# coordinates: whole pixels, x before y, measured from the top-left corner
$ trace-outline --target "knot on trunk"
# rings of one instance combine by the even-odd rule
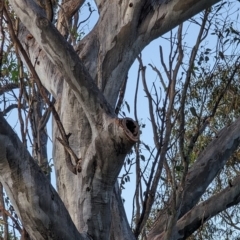
[[[139,140],[139,136],[140,132],[139,130],[139,126],[137,122],[130,118],[126,118],[122,119],[118,119],[119,124],[123,129],[126,135],[131,141],[136,142]]]

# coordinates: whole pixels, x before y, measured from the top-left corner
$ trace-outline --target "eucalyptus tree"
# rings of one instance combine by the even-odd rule
[[[190,235],[197,229],[211,216],[233,205],[238,203],[239,188],[236,183],[238,178],[231,183],[231,187],[224,190],[201,205],[196,205],[208,186],[239,144],[239,120],[224,128],[199,156],[189,169],[191,144],[195,144],[198,135],[193,135],[189,147],[185,150],[184,141],[185,128],[184,104],[198,48],[201,41],[211,7],[218,0],[158,1],[95,1],[99,16],[98,21],[93,29],[82,39],[78,39],[79,10],[86,1],[80,0],[64,0],[58,3],[54,1],[9,0],[9,5],[1,1],[1,15],[8,27],[8,32],[18,55],[19,73],[19,82],[1,86],[1,94],[20,86],[18,105],[22,139],[20,140],[4,117],[8,109],[4,109],[0,117],[0,180],[23,226],[22,237],[34,239],[135,239],[140,236],[149,239],[182,239]],[[179,130],[182,134],[178,135],[181,161],[183,161],[183,173],[180,182],[172,182],[177,192],[172,192],[174,196],[168,199],[172,210],[167,217],[166,213],[157,215],[156,221],[149,232],[143,233],[149,219],[156,196],[163,168],[167,169],[166,154],[171,144],[172,119],[176,94],[176,73],[182,63],[183,55],[181,44],[181,27],[179,31],[178,58],[176,68],[165,72],[170,81],[165,90],[167,109],[162,111],[162,136],[158,135],[157,126],[152,115],[155,145],[157,152],[149,179],[148,187],[142,197],[142,206],[137,211],[133,230],[129,226],[124,209],[117,181],[118,176],[127,155],[134,145],[138,146],[140,132],[138,122],[130,118],[118,118],[118,113],[129,69],[134,60],[138,57],[143,79],[145,67],[138,55],[152,41],[203,10],[204,12],[200,38],[193,49],[181,100],[181,106],[176,118],[179,122]],[[49,179],[49,168],[47,160],[46,145],[47,138],[45,127],[51,111],[53,118],[53,158],[56,175],[57,191],[51,186]],[[30,122],[33,136],[32,155],[27,150],[27,122]],[[209,118],[198,117],[199,128],[209,123]],[[23,122],[21,109],[28,111]],[[212,207],[216,198],[221,200],[217,206]],[[7,36],[2,30],[2,43]],[[148,98],[152,100],[145,86]],[[206,215],[202,216],[203,207]]]

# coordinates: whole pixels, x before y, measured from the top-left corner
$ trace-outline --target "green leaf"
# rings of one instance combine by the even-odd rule
[[[142,143],[147,150],[150,151],[150,147],[146,144],[142,142]]]
[[[130,113],[130,107],[128,103],[127,102],[126,100],[125,102],[126,106],[129,113]]]
[[[185,168],[181,165],[179,165],[175,167],[176,171],[180,172],[181,171]]]
[[[219,51],[219,55],[221,59],[224,59],[224,55],[223,52]]]
[[[190,110],[193,116],[198,117],[197,112],[196,114],[196,109],[194,107],[190,107]]]
[[[12,77],[12,81],[16,83],[18,82],[19,71],[17,70],[12,70],[11,73]]]

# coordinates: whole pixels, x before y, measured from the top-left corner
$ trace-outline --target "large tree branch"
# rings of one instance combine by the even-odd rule
[[[129,68],[138,55],[151,41],[167,32],[184,21],[194,16],[194,15],[220,1],[218,0],[190,0],[186,1],[178,0],[172,0],[168,1],[164,0],[154,1],[146,0],[142,1],[136,0],[134,1],[120,1],[122,3],[105,1],[97,1],[100,6],[100,15],[99,20],[93,31],[79,43],[80,56],[83,58],[87,68],[91,71],[91,75],[96,81],[100,89],[104,90],[104,94],[111,105],[114,106],[121,86],[126,78]],[[111,13],[116,13],[113,18]],[[110,18],[112,24],[108,23]]]
[[[240,143],[240,117],[235,122],[221,130],[216,137],[200,155],[196,161],[190,169],[186,177],[186,186],[184,192],[183,201],[183,205],[181,209],[180,217],[190,210],[199,200],[202,195],[206,189],[226,163],[229,158],[234,152],[238,147]]]
[[[68,213],[63,203],[54,189],[35,161],[34,161],[17,136],[5,120],[1,114],[0,117],[0,180],[16,211],[22,222],[24,227],[30,235],[32,239],[42,240],[49,239],[88,239],[85,234],[83,235],[79,234]]]
[[[214,195],[207,200],[201,203],[195,207],[190,211],[184,215],[181,219],[178,220],[176,227],[174,231],[173,238],[174,240],[181,239],[185,239],[188,237],[202,225],[211,218],[230,207],[239,204],[240,200],[240,186],[239,182],[240,180],[240,176],[237,176],[231,184],[231,186],[227,187],[222,191]],[[164,239],[164,233],[149,239]]]
[[[94,127],[99,121],[103,111],[109,115],[113,116],[115,115],[113,109],[109,105],[102,94],[98,89],[88,72],[77,55],[70,44],[68,44],[61,34],[57,30],[47,19],[42,9],[31,0],[19,0],[21,1],[11,0],[10,2],[18,16],[40,45],[40,46],[47,54],[54,64],[56,64],[64,76],[66,81],[70,85],[83,109],[88,119],[92,123],[90,127]]]
[[[228,126],[222,129],[216,137],[207,147],[200,155],[190,169],[186,177],[186,181],[179,218],[180,218],[194,207],[197,203],[209,185],[223,167],[229,158],[237,148],[240,143],[240,117],[235,122]],[[148,235],[151,240],[151,237],[162,233],[166,219],[161,217],[156,223]]]
[[[168,1],[164,0],[150,1],[152,0],[146,0],[139,17],[139,35],[144,34],[144,39],[149,42],[156,38],[160,36],[177,26],[181,23],[194,16],[200,12],[212,6],[221,0],[188,0],[184,1],[180,0],[172,0]]]
[[[100,89],[104,91],[104,95],[112,106],[114,107],[121,86],[126,77],[129,68],[134,60],[143,48],[147,45],[154,39],[160,36],[190,17],[217,2],[219,0],[213,0],[209,1],[205,0],[197,1],[189,0],[183,5],[180,0],[164,1],[135,1],[134,2],[122,1],[120,5],[116,2],[101,2],[101,8],[99,21],[95,27],[79,44],[78,51],[85,65]],[[112,20],[112,12],[118,13]],[[109,25],[109,19],[113,21]],[[39,38],[36,40],[39,42]],[[63,63],[61,67],[65,65]]]
[[[53,26],[44,16],[39,8],[30,1],[12,1],[12,4],[17,14],[36,39],[52,61],[56,64],[62,73],[85,113],[92,129],[91,143],[85,156],[82,156],[82,171],[79,175],[79,181],[82,181],[82,191],[85,191],[85,195],[79,196],[81,220],[80,228],[85,229],[94,239],[108,239],[110,232],[111,215],[109,214],[111,205],[111,198],[114,184],[122,166],[126,155],[133,145],[138,139],[139,131],[136,123],[130,119],[124,119],[122,120],[114,118],[115,114],[93,81],[74,50]],[[28,22],[27,17],[33,21]]]
[[[23,42],[23,46],[27,46],[28,53],[31,60],[36,63],[35,68],[39,76],[47,88],[53,93],[55,97],[59,99],[58,103],[56,107],[59,111],[59,115],[62,116],[62,120],[67,132],[71,132],[70,144],[75,150],[77,154],[81,148],[81,156],[83,160],[83,170],[82,174],[92,176],[91,169],[92,163],[85,157],[84,152],[89,156],[90,149],[88,144],[85,141],[89,139],[90,142],[96,142],[91,139],[91,133],[87,134],[85,132],[90,130],[81,108],[77,108],[77,102],[74,97],[67,84],[63,84],[64,79],[43,51],[39,52],[38,45],[34,39],[28,40],[28,32],[22,27],[20,31],[21,35],[21,41]],[[81,212],[76,212],[76,207],[78,203],[79,196],[78,181],[75,176],[71,174],[65,166],[62,149],[55,145],[55,151],[57,155],[55,157],[55,163],[57,178],[62,180],[57,181],[59,193],[63,200],[79,230],[85,229],[85,222],[83,221]],[[118,201],[111,204],[114,214],[112,221],[112,229],[116,230],[111,232],[114,239],[123,239],[124,237],[132,235],[131,230],[128,225],[127,219],[125,215],[120,196],[117,196],[118,192],[114,191],[113,201]],[[99,173],[103,172],[104,176],[107,180],[108,184],[115,181],[125,156],[121,154],[116,157],[114,152],[117,146],[117,141],[115,141],[112,154],[107,154],[106,158],[102,155],[101,157],[104,161],[97,164],[101,169]],[[103,148],[108,145],[109,137],[106,135],[107,140],[102,140],[98,141],[98,147]],[[129,118],[122,127],[128,132],[127,128],[131,126]],[[99,202],[93,206],[97,206],[95,210],[107,208],[109,207],[104,204],[100,207]],[[120,235],[119,226],[115,220],[117,215],[121,224],[122,233]],[[85,166],[84,162],[88,163],[89,167],[86,170],[91,172],[85,173]],[[100,191],[104,196],[108,195],[106,189],[104,191]],[[84,206],[91,203],[91,199],[88,201],[84,201]],[[66,182],[72,182],[72,184],[66,188],[65,187]],[[121,146],[124,146],[124,138],[120,139]],[[89,189],[89,181],[88,183],[84,189]],[[105,172],[107,164],[109,173]],[[69,122],[69,115],[71,115],[71,122]],[[87,215],[83,214],[85,219],[87,219]],[[72,115],[73,111],[78,112]],[[100,199],[104,199],[106,197],[100,197]],[[103,179],[100,175],[97,177]],[[45,80],[51,79],[51,81],[47,81]],[[96,162],[92,165],[96,166]],[[64,101],[59,101],[64,98]],[[76,141],[77,138],[81,141]],[[111,139],[115,138],[113,135]],[[98,219],[95,218],[93,222]],[[119,148],[120,151],[124,150]],[[124,135],[129,133],[123,133]],[[69,196],[73,196],[70,199]],[[57,133],[54,134],[56,137]],[[103,147],[103,142],[105,143]]]

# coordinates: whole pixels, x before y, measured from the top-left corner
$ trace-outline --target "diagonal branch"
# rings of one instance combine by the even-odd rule
[[[77,164],[81,161],[79,160],[75,154],[73,150],[69,147],[69,143],[68,138],[69,140],[70,135],[67,135],[64,128],[62,124],[59,116],[54,106],[54,102],[51,102],[48,97],[44,88],[32,64],[27,55],[27,54],[19,40],[16,36],[14,32],[10,17],[6,9],[4,7],[3,10],[5,16],[8,21],[9,27],[9,32],[12,39],[15,43],[23,57],[35,80],[41,95],[51,110],[53,114],[53,116],[57,124],[62,137],[62,139],[58,138],[58,139],[65,149],[66,163],[69,170],[75,174],[80,170],[80,167],[74,165],[71,160],[71,155]]]
[[[214,195],[207,200],[201,203],[194,208],[186,214],[180,219],[178,221],[176,227],[176,231],[174,232],[173,239],[185,239],[191,235],[195,231],[203,224],[211,218],[230,207],[236,205],[240,202],[240,187],[239,183],[240,179],[240,176],[237,176],[229,187],[226,188],[222,191]],[[160,234],[156,239],[165,239],[164,234]]]
[[[240,117],[232,124],[222,129],[216,137],[208,146],[198,158],[189,171],[186,177],[186,187],[184,191],[183,201],[183,205],[181,209],[180,217],[190,210],[199,200],[202,195],[205,191],[208,186],[216,176],[225,164],[226,162],[238,147],[240,143]],[[198,183],[201,182],[201,184]]]
[[[18,199],[21,204],[16,201],[12,202],[15,210],[23,223],[23,225],[32,238],[41,240],[48,239],[88,239],[80,234],[73,223],[70,216],[63,203],[54,189],[35,161],[32,158],[17,136],[5,120],[1,114],[0,116],[0,181],[2,182],[3,186],[11,200]]]
[[[180,218],[189,211],[195,206],[206,189],[222,168],[230,157],[238,147],[240,143],[240,117],[235,122],[228,126],[222,129],[216,137],[200,155],[196,161],[190,169],[186,177],[186,182],[180,214]],[[163,223],[161,218],[159,220],[150,232],[149,235],[149,240],[151,237],[161,233],[163,228]]]
[[[64,38],[51,23],[46,18],[42,9],[31,0],[11,0],[10,2],[13,8],[23,23],[28,29],[54,64],[59,68],[75,95],[82,107],[90,123],[92,128],[97,124],[94,123],[99,122],[99,118],[102,114],[104,112],[114,117],[114,111],[106,101],[103,95],[96,86],[87,70],[70,44],[68,44]]]

